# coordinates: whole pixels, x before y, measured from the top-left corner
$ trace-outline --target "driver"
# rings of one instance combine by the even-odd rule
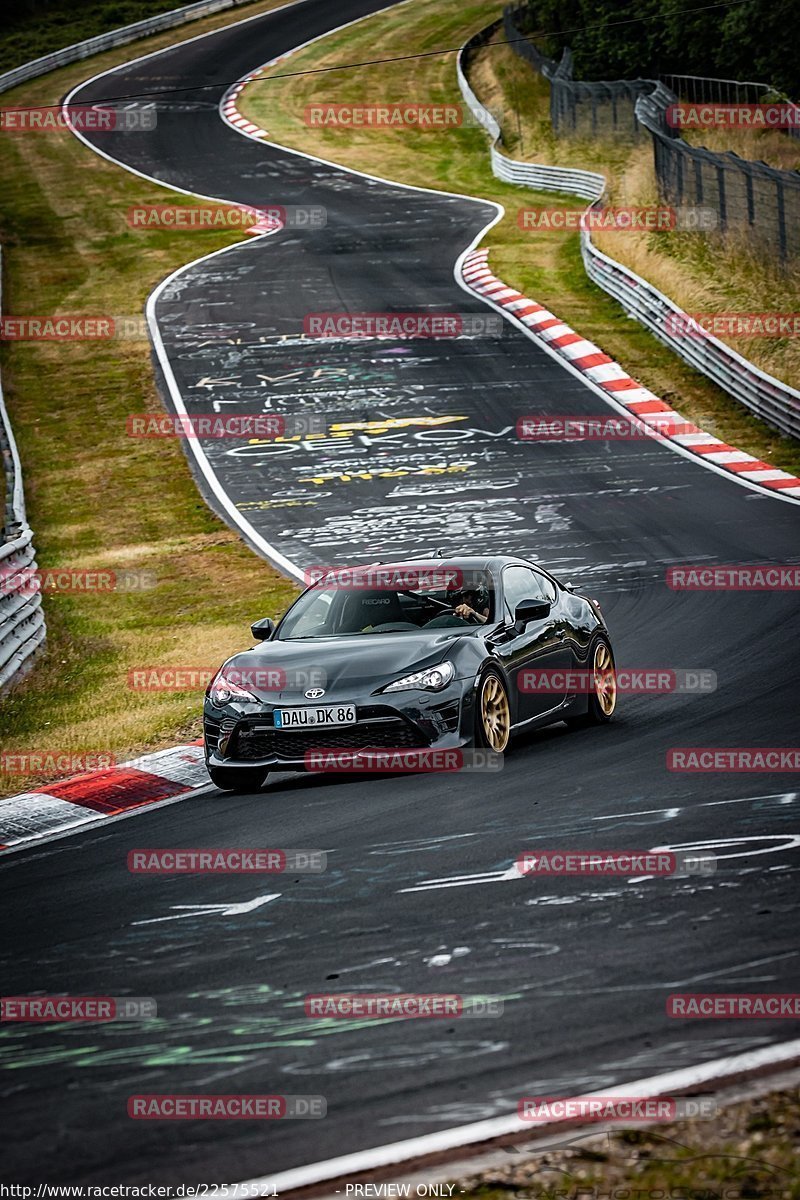
[[[465,620],[482,624],[486,623],[490,610],[490,600],[488,591],[483,585],[463,589],[452,596],[451,601],[454,605],[455,614]]]

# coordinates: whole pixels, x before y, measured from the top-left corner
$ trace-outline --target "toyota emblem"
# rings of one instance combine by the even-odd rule
[[[317,699],[325,695],[325,689],[321,688],[313,688],[305,691],[304,694],[305,698],[312,699]]]

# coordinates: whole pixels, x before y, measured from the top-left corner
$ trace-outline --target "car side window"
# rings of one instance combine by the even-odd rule
[[[555,586],[551,580],[540,572],[534,569],[533,576],[541,592],[532,598],[540,598],[554,605],[557,598],[557,592]]]
[[[328,619],[331,602],[331,597],[329,593],[322,593],[317,597],[313,599],[304,612],[288,626],[288,632],[295,638],[311,635],[324,626]]]
[[[540,586],[532,570],[524,567],[511,566],[505,568],[503,572],[503,586],[505,603],[507,611],[507,619],[513,621],[515,608],[522,600],[531,599],[545,599]]]

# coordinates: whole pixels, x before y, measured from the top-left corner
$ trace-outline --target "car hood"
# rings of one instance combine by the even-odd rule
[[[278,690],[247,684],[249,690],[266,700],[301,698],[306,690],[318,685],[325,688],[325,698],[370,691],[417,669],[431,666],[457,655],[459,645],[480,635],[484,630],[476,628],[462,631],[443,630],[424,634],[403,633],[363,634],[326,639],[281,641],[272,640],[232,657],[225,665],[242,671],[256,673],[250,679],[286,676],[286,686]]]

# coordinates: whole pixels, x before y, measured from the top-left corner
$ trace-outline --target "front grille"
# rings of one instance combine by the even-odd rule
[[[289,732],[264,728],[264,722],[254,722],[255,728],[241,727],[228,751],[229,756],[241,760],[256,760],[274,756],[296,760],[312,750],[329,749],[356,750],[375,747],[384,749],[424,747],[428,743],[413,727],[398,717],[373,716],[371,720],[363,719],[353,726],[324,730],[305,729]],[[376,710],[362,710],[358,715],[364,717]]]

